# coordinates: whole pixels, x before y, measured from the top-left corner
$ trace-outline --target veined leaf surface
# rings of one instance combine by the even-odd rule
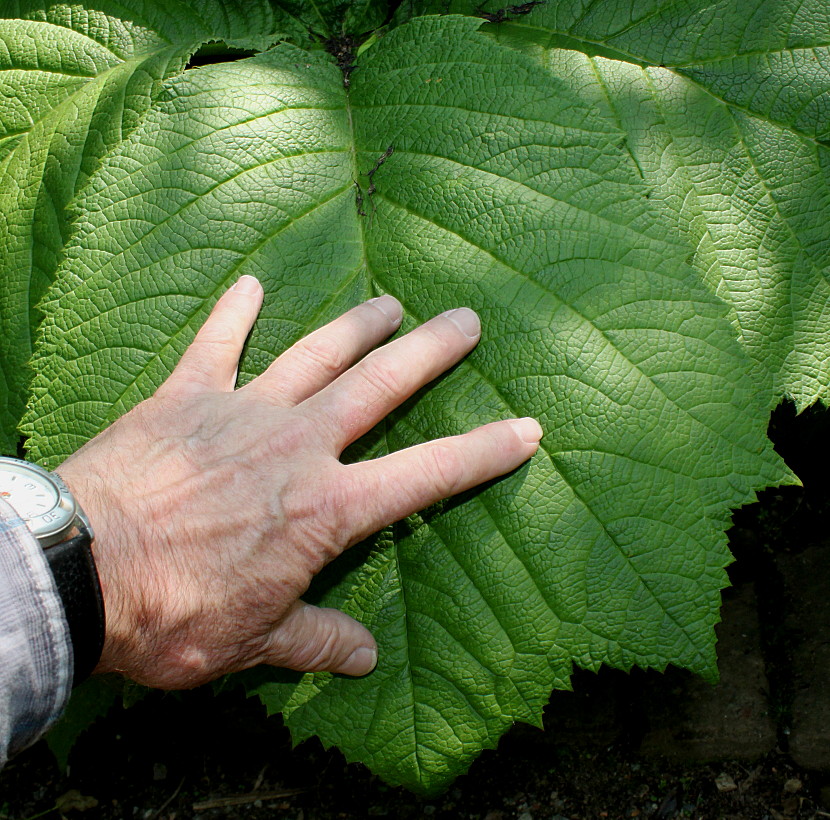
[[[675,234],[691,251],[691,262],[711,289],[732,306],[732,319],[743,345],[756,364],[756,379],[770,380],[770,402],[789,396],[799,409],[830,398],[830,290],[830,236],[825,215],[830,201],[830,6],[823,0],[762,0],[677,3],[672,0],[651,0],[641,3],[565,0],[540,4],[488,30],[500,41],[533,55],[557,77],[564,72],[593,91],[596,105],[622,129],[628,150],[655,209],[666,208]],[[398,19],[429,10],[487,14],[488,5],[456,0],[452,2],[402,3]]]
[[[10,454],[17,453],[17,430],[31,373],[25,366],[32,352],[32,336],[41,315],[35,309],[52,279],[70,230],[69,202],[108,151],[123,140],[147,108],[161,79],[181,71],[192,53],[204,42],[221,39],[251,49],[269,46],[283,33],[306,32],[303,23],[264,0],[215,0],[133,3],[128,14],[124,5],[106,0],[88,9],[63,3],[20,0],[0,3],[0,263],[0,399],[0,450]]]
[[[394,782],[424,791],[440,789],[516,720],[537,722],[552,687],[567,687],[572,664],[662,667],[671,662],[714,676],[714,629],[729,555],[723,533],[731,509],[752,499],[755,489],[791,479],[764,435],[770,406],[781,387],[783,365],[765,368],[747,333],[741,306],[721,284],[719,264],[745,269],[744,248],[711,238],[734,205],[722,192],[691,213],[687,203],[711,177],[643,161],[658,103],[674,106],[679,90],[630,62],[588,56],[575,48],[543,48],[522,32],[497,40],[479,31],[480,18],[422,17],[394,28],[361,52],[347,90],[333,58],[285,43],[245,60],[180,73],[159,83],[137,122],[113,147],[73,200],[73,232],[46,300],[26,427],[32,456],[53,465],[156,388],[179,358],[217,297],[243,273],[259,276],[267,299],[240,370],[243,381],[255,377],[283,348],[360,300],[387,291],[404,302],[408,327],[450,307],[468,304],[482,315],[484,339],[464,362],[389,418],[358,448],[364,457],[383,453],[499,418],[525,414],[540,417],[546,432],[539,455],[512,476],[394,525],[331,566],[315,587],[319,601],[344,607],[374,630],[381,650],[378,670],[362,679],[258,673],[256,690],[271,707],[283,710],[297,739],[315,734]],[[798,356],[819,348],[795,345],[784,307],[768,319],[780,354]],[[730,148],[720,160],[724,175],[740,172],[741,157]],[[724,147],[698,134],[702,154],[711,165]]]

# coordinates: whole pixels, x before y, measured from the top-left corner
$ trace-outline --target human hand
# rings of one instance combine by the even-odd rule
[[[440,315],[401,338],[370,352],[401,325],[401,306],[391,295],[361,304],[294,345],[251,383],[235,390],[238,359],[264,299],[260,283],[246,275],[222,297],[169,378],[155,393],[81,448],[58,468],[91,520],[96,533],[94,551],[107,611],[107,635],[97,672],[118,671],[143,684],[164,688],[187,688],[260,663],[302,670],[364,675],[375,666],[378,651],[370,631],[340,611],[310,606],[300,599],[316,573],[347,548],[381,528],[435,502],[517,468],[536,451],[542,430],[534,419],[498,421],[462,435],[430,442],[370,461],[345,466],[338,459],[343,450],[417,390],[462,358],[479,341],[478,317],[466,307]]]

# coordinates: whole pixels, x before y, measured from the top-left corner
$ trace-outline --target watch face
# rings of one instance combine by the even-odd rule
[[[74,504],[68,504],[57,478],[41,468],[16,459],[0,458],[0,497],[12,506],[33,533],[43,544],[54,543],[53,537],[67,531],[74,519]]]
[[[27,474],[23,471],[1,470],[0,475],[0,496],[7,501],[24,520],[29,520],[49,512],[58,504],[59,495],[55,487],[46,481],[43,477]]]

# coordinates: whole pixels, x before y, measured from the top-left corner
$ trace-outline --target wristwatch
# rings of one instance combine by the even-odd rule
[[[91,547],[94,536],[89,520],[60,476],[32,463],[11,457],[0,457],[0,497],[13,507],[43,548],[62,601],[72,643],[74,660],[73,687],[89,676],[99,661],[103,647],[105,632],[105,617],[102,593]]]

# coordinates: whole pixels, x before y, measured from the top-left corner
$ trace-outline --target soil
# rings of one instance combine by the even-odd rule
[[[798,417],[786,406],[775,412],[770,432],[780,451],[804,482],[805,487],[766,491],[760,503],[736,512],[732,541],[737,560],[731,569],[733,584],[752,583],[758,592],[761,639],[769,690],[765,693],[777,723],[778,746],[761,757],[701,762],[641,754],[641,743],[648,728],[650,710],[660,712],[683,684],[684,672],[626,674],[613,670],[575,676],[575,693],[555,692],[546,713],[545,731],[518,724],[503,737],[497,750],[487,751],[443,795],[427,800],[388,786],[359,764],[346,764],[340,753],[311,740],[294,749],[279,717],[266,718],[260,704],[231,691],[214,697],[208,689],[176,694],[153,693],[129,710],[117,708],[82,735],[70,755],[68,772],[61,772],[43,741],[12,760],[0,776],[0,820],[48,818],[173,820],[187,818],[285,818],[311,820],[382,817],[500,820],[649,818],[653,820],[795,820],[830,818],[830,765],[824,774],[799,768],[787,753],[793,697],[791,666],[793,636],[783,625],[788,604],[776,561],[826,538],[830,495],[825,469],[830,441],[830,413],[814,409]]]
[[[264,719],[259,705],[227,694],[214,699],[206,692],[193,692],[183,697],[157,694],[126,712],[120,710],[88,731],[74,748],[68,773],[61,775],[43,742],[13,760],[0,779],[0,817],[18,820],[40,816],[47,818],[206,818],[288,818],[302,820],[384,817],[496,820],[611,818],[770,820],[830,817],[830,807],[821,809],[821,780],[794,767],[785,754],[775,753],[753,764],[732,761],[692,765],[640,757],[623,742],[601,747],[552,741],[542,731],[518,725],[502,739],[497,751],[485,751],[466,775],[459,778],[443,796],[423,800],[400,788],[390,788],[359,764],[346,764],[339,753],[310,740],[292,751],[288,734],[277,717]],[[56,809],[60,801],[75,808]]]

